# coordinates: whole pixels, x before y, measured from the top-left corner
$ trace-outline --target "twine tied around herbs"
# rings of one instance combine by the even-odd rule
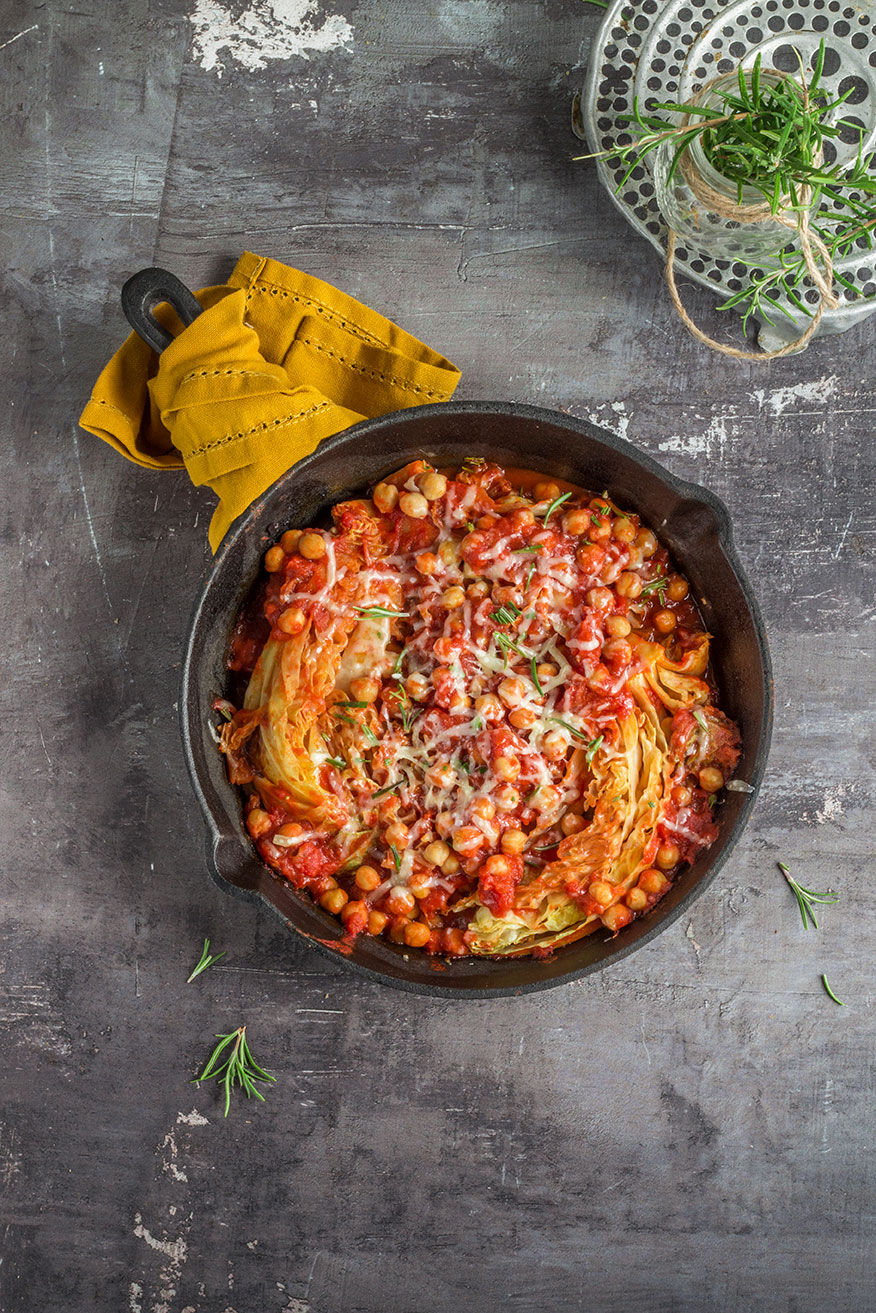
[[[674,262],[676,234],[670,225],[667,236],[665,276],[673,304],[682,322],[693,337],[715,350],[736,359],[764,361],[781,358],[805,349],[817,329],[825,309],[836,309],[840,302],[833,290],[834,272],[830,252],[809,221],[809,208],[813,189],[804,186],[799,189],[799,210],[793,211],[787,196],[774,214],[768,201],[741,206],[710,185],[693,162],[687,147],[680,162],[680,168],[691,191],[712,212],[721,217],[744,225],[772,220],[776,225],[797,233],[808,275],[820,296],[819,304],[804,332],[782,348],[769,351],[744,351],[713,339],[697,326],[682,304],[675,280]],[[809,106],[808,88],[803,80],[804,105]],[[701,93],[701,100],[715,83],[711,83]],[[821,151],[812,163],[820,164]],[[819,268],[816,256],[821,260],[824,272]],[[685,116],[682,127],[689,123],[689,116]]]

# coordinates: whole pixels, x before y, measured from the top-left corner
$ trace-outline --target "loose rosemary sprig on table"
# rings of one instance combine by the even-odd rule
[[[863,130],[841,118],[829,123],[826,118],[842,105],[853,89],[831,100],[820,89],[826,46],[822,39],[808,84],[801,64],[800,79],[783,77],[776,80],[762,75],[760,55],[748,74],[739,67],[734,88],[713,88],[721,107],[711,108],[692,102],[657,102],[644,114],[636,97],[632,114],[619,116],[639,130],[631,142],[580,158],[612,158],[629,165],[616,190],[620,193],[632,173],[647,156],[667,142],[676,145],[666,180],[671,181],[690,146],[699,138],[706,159],[736,190],[739,204],[747,187],[760,192],[772,216],[809,214],[809,229],[823,242],[832,263],[846,256],[861,238],[872,248],[876,214],[876,176],[870,171],[871,157],[862,155]],[[811,317],[815,310],[803,301],[800,289],[808,274],[804,251],[789,245],[791,229],[784,249],[777,250],[775,262],[739,260],[753,271],[746,285],[722,303],[720,309],[740,308],[744,326],[755,311],[768,319],[775,310],[794,320],[779,298],[782,294],[796,309]],[[823,164],[824,144],[850,131],[859,133],[858,156],[850,163]],[[853,292],[858,289],[834,268],[834,279]],[[658,113],[684,115],[681,125],[671,124]]]
[[[840,1006],[845,1006],[844,1002],[838,999],[829,984],[826,974],[822,974],[821,979],[827,993],[832,1000]]]
[[[818,925],[814,910],[814,903],[831,904],[838,901],[839,895],[834,891],[820,892],[812,891],[800,885],[791,875],[788,866],[782,862],[777,863],[795,896],[800,910],[804,928],[809,928],[810,921],[813,928],[817,929]]]
[[[190,983],[200,974],[226,955],[225,951],[211,956],[209,952],[210,942],[209,938],[205,938],[203,950],[199,961],[187,979],[186,983]]]
[[[219,1040],[202,1073],[191,1082],[196,1084],[203,1080],[212,1079],[219,1080],[225,1091],[225,1106],[224,1117],[228,1115],[232,1090],[236,1085],[243,1089],[249,1099],[253,1095],[264,1103],[264,1097],[256,1086],[256,1082],[265,1083],[275,1083],[276,1078],[265,1071],[253,1058],[246,1039],[246,1025],[224,1035],[215,1036]]]

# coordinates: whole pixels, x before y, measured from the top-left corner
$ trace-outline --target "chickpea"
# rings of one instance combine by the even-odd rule
[[[484,530],[493,527],[498,521],[498,517],[491,514],[484,514],[477,519],[475,523],[478,529]]]
[[[420,493],[405,492],[399,496],[399,509],[410,518],[419,519],[424,519],[428,515],[429,504],[426,498]]]
[[[563,528],[566,533],[577,536],[588,534],[591,524],[590,512],[584,508],[574,508],[566,512],[562,519]]]
[[[485,581],[479,580],[468,585],[466,592],[468,597],[475,601],[480,601],[487,597],[490,593],[490,585]]]
[[[446,876],[451,876],[457,874],[460,869],[460,863],[457,857],[452,853],[441,865],[442,874]]]
[[[658,849],[655,860],[655,865],[663,871],[668,871],[675,867],[680,862],[680,851],[677,845],[670,842],[662,844]]]
[[[611,615],[606,618],[605,623],[605,629],[611,638],[625,638],[631,633],[631,626],[629,621],[626,617],[618,615]]]
[[[495,795],[495,803],[497,808],[503,812],[509,812],[515,810],[520,802],[520,791],[511,784],[504,784],[497,789]]]
[[[655,553],[658,547],[658,543],[654,534],[649,530],[643,528],[638,531],[635,538],[635,546],[642,552],[644,559],[650,559]]]
[[[387,514],[395,508],[399,501],[399,491],[395,484],[380,482],[375,487],[373,493],[374,504],[381,513]]]
[[[503,755],[494,758],[493,769],[497,779],[507,782],[512,782],[517,779],[520,773],[520,761],[515,755]]]
[[[367,928],[370,935],[377,936],[381,934],[387,925],[388,917],[382,912],[374,910],[368,914]]]
[[[561,820],[560,825],[563,834],[567,836],[582,832],[586,828],[587,824],[583,817],[573,812],[567,812]]]
[[[319,904],[327,911],[335,915],[339,914],[348,901],[348,895],[341,889],[336,887],[322,894],[319,898]]]
[[[554,785],[544,784],[537,788],[532,804],[537,813],[547,813],[553,811],[559,806],[561,799],[560,791]]]
[[[591,543],[579,548],[576,553],[576,560],[579,567],[585,574],[592,575],[597,574],[605,562],[606,554],[603,548],[597,544]]]
[[[519,855],[524,850],[527,840],[525,833],[518,829],[509,829],[504,832],[501,839],[501,848],[503,853],[510,855]]]
[[[595,691],[602,691],[606,689],[611,682],[612,677],[608,669],[604,664],[600,662],[595,667],[587,679],[588,686]]]
[[[434,787],[450,789],[456,780],[456,773],[453,767],[447,762],[441,762],[430,767],[426,773],[426,781]]]
[[[507,855],[495,854],[488,857],[481,866],[478,872],[479,876],[496,877],[501,878],[510,875],[513,869],[511,864]]]
[[[391,888],[387,896],[387,907],[394,916],[406,916],[412,914],[416,907],[416,900],[414,895],[408,888],[399,885]]]
[[[349,900],[342,908],[340,913],[342,921],[346,924],[354,918],[361,918],[367,922],[368,908],[366,902],[359,900]]]
[[[286,837],[297,837],[303,833],[303,826],[294,822],[286,823],[279,827],[276,834]]]
[[[568,747],[568,740],[561,730],[551,730],[545,736],[542,742],[542,751],[549,761],[556,761],[565,757]]]
[[[499,698],[506,708],[517,708],[522,702],[526,694],[526,686],[520,678],[510,677],[502,680],[498,687],[497,692]]]
[[[445,838],[449,837],[454,827],[454,818],[452,813],[448,812],[442,812],[436,816],[434,824],[436,831]]]
[[[666,594],[671,601],[676,602],[680,602],[688,595],[689,589],[688,581],[679,575],[674,575],[670,577],[666,587]]]
[[[380,873],[374,868],[367,865],[362,865],[357,871],[355,877],[355,883],[357,888],[365,892],[370,892],[377,888],[382,881]]]
[[[559,486],[555,482],[549,481],[538,481],[534,487],[534,495],[537,501],[551,501],[557,498],[560,494]]]
[[[457,644],[449,638],[441,637],[433,645],[433,652],[438,661],[445,663],[450,663],[457,656],[458,650]],[[435,677],[437,672],[433,671],[433,682],[437,682]]]
[[[662,634],[667,635],[675,629],[677,623],[675,614],[670,610],[666,609],[662,609],[657,611],[653,618],[653,622],[656,629]]]
[[[643,911],[648,905],[648,898],[646,892],[640,888],[634,888],[629,891],[625,897],[626,904],[632,911],[637,912]]]
[[[631,911],[626,907],[621,904],[616,904],[606,910],[602,917],[603,924],[611,931],[616,932],[628,924],[633,919]]]
[[[591,523],[588,535],[590,539],[596,543],[606,543],[611,538],[612,530],[610,521],[597,513],[591,517]]]
[[[451,928],[443,931],[443,949],[446,954],[456,956],[460,956],[465,955],[466,949],[464,937],[464,932],[458,928]]]
[[[662,872],[653,868],[648,868],[640,875],[637,886],[647,894],[652,895],[662,893],[669,885],[669,884]]]
[[[404,823],[399,821],[388,826],[384,833],[384,839],[387,845],[394,845],[398,850],[409,847],[410,842],[410,832],[408,828]]]
[[[297,548],[298,543],[302,534],[302,530],[290,530],[281,535],[280,544],[286,554],[291,555]]]
[[[715,767],[707,766],[700,770],[698,778],[700,786],[705,792],[710,794],[717,793],[724,785],[724,776],[721,770]]]
[[[641,594],[643,585],[640,576],[634,572],[624,571],[619,576],[614,586],[618,596],[625,597],[631,600],[637,599]]]
[[[518,707],[509,713],[508,719],[510,724],[516,729],[520,730],[530,728],[535,722],[537,718],[535,712],[531,709],[527,707]]]
[[[444,591],[441,595],[439,600],[441,605],[450,610],[456,609],[462,606],[465,600],[465,592],[463,588],[459,586],[452,586]]]
[[[431,576],[437,573],[440,567],[439,559],[433,552],[424,552],[416,556],[415,561],[416,568],[419,573],[427,576]]]
[[[505,713],[502,704],[494,694],[485,694],[476,698],[474,704],[475,713],[481,717],[487,723],[496,723],[503,719]]]
[[[247,815],[246,822],[250,835],[254,838],[258,838],[265,834],[271,827],[272,822],[269,814],[265,811],[256,807]]]
[[[279,545],[274,545],[266,553],[264,562],[265,568],[269,573],[279,572],[283,568],[286,558],[283,548]]]
[[[319,560],[326,554],[327,549],[325,539],[318,532],[307,532],[302,534],[298,544],[298,553],[307,560]]]
[[[456,829],[452,836],[452,845],[456,852],[466,856],[473,854],[485,844],[485,837],[481,830],[474,826],[466,825]]]
[[[411,699],[419,701],[424,699],[428,694],[430,687],[428,679],[422,673],[413,673],[405,679],[404,684],[405,691]]]
[[[406,927],[410,924],[409,918],[405,916],[396,916],[390,925],[389,933],[389,937],[395,944],[403,944]]]
[[[615,519],[612,526],[612,535],[616,541],[626,544],[634,542],[637,532],[635,526],[631,520],[624,516]]]
[[[427,501],[435,501],[444,496],[447,488],[447,478],[436,471],[426,471],[417,481],[420,490]]]
[[[452,540],[448,539],[439,544],[438,551],[438,555],[441,562],[448,567],[454,565],[458,560],[458,552],[456,544]]]
[[[407,946],[414,948],[422,948],[428,943],[431,936],[431,931],[428,925],[420,920],[415,922],[411,922],[405,927],[404,934],[404,941]]]
[[[477,798],[472,805],[471,810],[472,816],[478,819],[486,821],[494,819],[496,812],[495,806],[491,800],[487,798]]]
[[[672,801],[679,807],[685,807],[689,805],[692,799],[692,791],[684,785],[674,786],[671,792]]]
[[[553,663],[547,662],[536,665],[536,671],[539,681],[546,681],[552,679],[559,673],[559,668]]]
[[[451,696],[449,700],[449,709],[453,711],[461,711],[471,706],[471,700],[469,696],[459,691],[455,691]]]
[[[303,610],[297,607],[292,607],[283,612],[277,620],[277,627],[285,634],[293,636],[303,631],[307,623],[307,618]]]
[[[607,907],[614,897],[614,890],[611,884],[604,881],[594,881],[589,887],[588,892],[589,896],[602,906]]]
[[[378,680],[369,676],[354,678],[350,684],[350,690],[353,700],[372,703],[377,699],[381,686]]]
[[[598,586],[587,591],[586,598],[587,604],[593,609],[604,614],[608,613],[614,607],[614,597],[610,589],[602,586]]]
[[[430,843],[424,850],[423,855],[426,861],[435,866],[442,866],[450,855],[450,847],[444,842],[439,839]]]

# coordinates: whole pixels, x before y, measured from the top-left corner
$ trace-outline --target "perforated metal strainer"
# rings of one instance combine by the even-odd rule
[[[634,97],[646,113],[661,101],[686,101],[699,94],[707,83],[737,67],[750,68],[760,53],[764,68],[792,74],[799,69],[798,53],[808,74],[823,38],[825,51],[822,85],[830,97],[850,91],[847,101],[834,116],[850,124],[834,142],[825,142],[825,163],[854,158],[862,138],[864,155],[872,151],[876,142],[876,8],[869,2],[855,6],[836,0],[670,0],[615,0],[608,10],[594,44],[577,127],[593,152],[609,150],[632,141],[630,126],[621,116],[633,112]],[[597,161],[599,176],[622,213],[658,250],[665,253],[667,227],[658,207],[648,157],[617,192],[628,166],[611,157]],[[847,256],[835,262],[835,268],[853,287],[834,286],[841,304],[834,310],[825,310],[818,334],[842,332],[876,311],[876,256],[862,236]],[[676,250],[677,269],[725,297],[740,290],[753,272],[743,264],[715,257],[689,244]],[[810,321],[788,301],[782,300],[790,318],[778,314],[773,324],[762,323],[759,343],[768,350],[797,338]],[[806,303],[817,307],[820,294],[809,286],[801,292]]]

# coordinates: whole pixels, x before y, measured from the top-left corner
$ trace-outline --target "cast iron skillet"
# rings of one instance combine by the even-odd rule
[[[678,479],[626,442],[582,420],[527,405],[462,401],[410,409],[364,422],[326,441],[276,482],[224,538],[195,607],[186,647],[181,702],[182,735],[193,784],[209,825],[208,864],[221,888],[272,911],[291,929],[361,974],[410,991],[457,998],[487,998],[549,988],[586,975],[644,945],[684,913],[724,866],[751,812],[765,767],[772,723],[772,682],[767,640],[757,604],[733,548],[728,511],[715,495]],[[557,951],[551,959],[439,960],[381,939],[362,937],[345,953],[340,923],[265,867],[243,830],[240,796],[226,779],[225,765],[207,726],[216,719],[210,701],[226,689],[225,658],[234,621],[261,568],[264,552],[285,529],[319,523],[336,501],[358,495],[409,460],[424,456],[437,466],[452,465],[468,455],[480,455],[504,465],[528,467],[610,495],[620,506],[637,512],[667,546],[690,583],[714,642],[711,650],[724,710],[740,724],[744,748],[736,777],[752,784],[753,793],[728,792],[719,812],[720,837],[678,880],[649,916],[634,922],[612,938],[601,931]]]

